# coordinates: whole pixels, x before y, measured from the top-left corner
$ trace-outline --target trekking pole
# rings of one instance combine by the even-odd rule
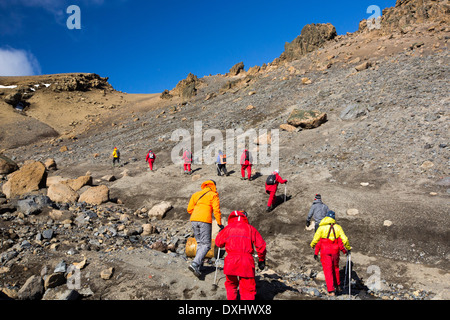
[[[349,263],[349,299],[351,296],[351,255],[350,253],[348,257]]]
[[[284,198],[284,202],[286,202],[287,189],[287,185],[285,183],[285,189]]]
[[[213,288],[217,288],[218,285],[216,284],[217,274],[218,267],[220,258],[220,248],[218,248],[218,252],[217,257],[215,263],[216,267],[214,281]]]
[[[349,258],[347,254],[347,258],[345,270],[344,283],[344,287],[342,288],[345,288],[347,279],[347,275],[349,262]]]

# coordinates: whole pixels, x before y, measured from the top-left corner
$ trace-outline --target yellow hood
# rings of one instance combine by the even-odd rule
[[[213,192],[217,192],[216,186],[214,181],[212,180],[208,180],[204,182],[203,182],[201,186],[201,189],[210,188]]]
[[[330,217],[326,217],[324,218],[323,218],[319,224],[319,226],[329,225],[330,224],[334,224],[336,223],[335,219],[334,219]]]

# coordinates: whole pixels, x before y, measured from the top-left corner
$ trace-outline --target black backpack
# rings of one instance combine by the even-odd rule
[[[273,175],[269,175],[267,178],[266,183],[268,185],[272,185],[276,184],[276,178],[275,174],[271,174]]]
[[[250,161],[249,151],[245,151],[245,161]]]

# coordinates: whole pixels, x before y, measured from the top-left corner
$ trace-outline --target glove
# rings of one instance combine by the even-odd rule
[[[258,264],[259,271],[260,269],[261,271],[264,270],[265,266],[265,261],[259,261]]]
[[[347,250],[347,256],[351,254],[351,250]]]
[[[319,262],[320,261],[318,255],[314,255],[314,259]]]
[[[309,227],[310,226],[310,222],[308,219],[306,222],[306,227]]]
[[[223,230],[224,228],[225,227],[221,224],[219,225],[218,225],[220,229],[220,231],[219,232]]]

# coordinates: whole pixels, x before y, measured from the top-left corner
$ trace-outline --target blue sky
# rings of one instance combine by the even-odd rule
[[[290,42],[299,35],[304,25],[312,23],[332,23],[340,34],[357,31],[360,21],[371,16],[366,9],[371,5],[376,5],[382,9],[395,6],[395,0],[321,1],[280,0],[276,1],[258,0],[227,1],[219,0],[174,1],[132,0],[0,0],[0,75],[23,75],[80,72],[92,72],[108,78],[115,89],[130,93],[156,93],[173,87],[190,72],[200,77],[211,74],[225,73],[235,64],[243,60],[246,68],[271,62],[283,52],[285,42]],[[66,22],[71,15],[66,12],[69,5],[77,5],[80,9],[81,29],[68,30]]]

